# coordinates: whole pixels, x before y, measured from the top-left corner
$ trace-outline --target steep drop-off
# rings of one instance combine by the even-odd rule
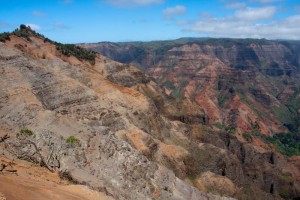
[[[251,145],[246,141],[240,140],[238,136],[210,125],[210,120],[201,106],[188,99],[176,99],[167,95],[152,78],[145,75],[132,65],[118,63],[95,53],[94,60],[79,56],[76,52],[84,51],[79,48],[75,51],[73,46],[64,46],[46,39],[27,28],[23,27],[0,43],[0,148],[2,156],[6,159],[25,159],[57,172],[64,178],[76,183],[86,185],[116,199],[228,199],[232,198],[247,199],[262,199],[296,198],[300,196],[300,187],[299,156],[287,158],[269,149]]]

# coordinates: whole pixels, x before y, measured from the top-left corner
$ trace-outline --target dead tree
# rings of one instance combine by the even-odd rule
[[[7,164],[1,163],[0,166],[0,172],[4,172],[17,173],[17,170],[13,169],[12,170],[13,166],[12,168],[13,161],[11,161]],[[7,169],[8,166],[12,167],[11,168],[12,169]]]
[[[6,136],[5,134],[2,138],[0,135],[0,143],[5,141],[6,140],[10,138],[7,133]]]
[[[70,142],[62,137],[58,136],[52,132],[47,130],[39,130],[37,134],[34,133],[30,130],[26,129],[22,129],[18,134],[17,132],[17,137],[4,141],[10,136],[5,136],[0,138],[4,142],[6,146],[6,150],[20,159],[26,160],[37,164],[48,169],[49,171],[53,172],[58,171],[61,167],[61,159],[66,156],[74,158],[81,153],[82,155],[82,150],[79,149],[80,145],[70,145]]]
[[[43,167],[46,167],[49,171],[54,172],[60,168],[60,160],[66,149],[65,147],[66,145],[62,138],[55,137],[53,133],[46,131],[38,134],[18,133],[16,142],[10,143],[14,150],[14,154],[20,159],[27,160],[31,162],[36,163]]]

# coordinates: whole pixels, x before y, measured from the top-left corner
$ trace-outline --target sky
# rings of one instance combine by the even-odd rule
[[[4,0],[0,0],[0,32],[5,32],[14,30],[21,24],[29,25],[33,29],[53,40],[64,43],[85,43],[105,41],[117,42],[130,41],[141,41],[164,40],[174,39],[185,37],[252,38],[281,39],[295,39],[300,40],[300,0],[187,0]]]

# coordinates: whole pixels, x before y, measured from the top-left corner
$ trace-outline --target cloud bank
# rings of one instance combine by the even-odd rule
[[[236,18],[240,20],[250,21],[254,21],[259,20],[269,19],[273,17],[276,11],[276,8],[272,6],[268,6],[270,7],[251,8],[251,7],[244,8],[246,9],[238,10],[236,13]]]
[[[257,38],[280,39],[300,39],[300,25],[300,15],[296,15],[288,17],[282,20],[277,21],[268,23],[254,23],[250,21],[241,20],[237,18],[211,18],[203,20],[199,20],[192,24],[191,28],[184,30],[186,31],[200,33],[216,37],[222,37],[245,38]]]
[[[277,5],[271,3],[282,1],[284,0],[250,0],[242,2],[234,0],[218,0],[224,3],[223,9],[228,9],[227,14],[219,16],[213,15],[210,13],[202,13],[198,19],[192,19],[181,21],[177,21],[176,24],[181,27],[183,32],[197,33],[202,36],[209,37],[247,38],[256,38],[279,39],[291,39],[300,40],[300,13],[296,13],[288,15],[282,15],[283,9]]]

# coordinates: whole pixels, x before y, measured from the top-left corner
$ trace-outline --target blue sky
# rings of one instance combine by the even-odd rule
[[[50,39],[65,43],[95,42],[106,41],[111,41],[115,42],[124,41],[144,41],[174,39],[182,37],[220,37],[243,38],[291,39],[300,39],[300,0],[245,0],[241,1],[233,0],[4,0],[0,0],[1,4],[0,9],[0,32],[11,31],[18,27],[21,24],[27,24]]]

